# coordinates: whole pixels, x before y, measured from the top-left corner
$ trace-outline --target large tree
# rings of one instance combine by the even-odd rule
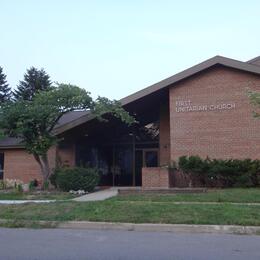
[[[17,101],[19,99],[28,100],[32,100],[33,96],[39,91],[43,91],[50,90],[52,82],[51,84],[50,76],[46,73],[44,69],[38,69],[34,67],[29,68],[24,75],[24,79],[21,81],[19,83],[16,90],[13,93],[14,97]]]
[[[6,79],[6,75],[3,72],[3,70],[1,66],[0,68],[0,104],[2,103],[10,100],[12,95],[11,89],[8,84]]]
[[[19,99],[13,102],[6,103],[0,110],[0,128],[4,129],[4,135],[21,138],[24,143],[26,150],[33,155],[38,164],[39,164],[44,181],[47,181],[51,173],[47,154],[49,149],[57,143],[57,137],[53,134],[53,130],[59,119],[66,113],[75,110],[89,110],[98,117],[102,116],[102,114],[110,113],[119,118],[128,124],[134,123],[134,119],[125,111],[117,101],[111,101],[105,98],[98,98],[97,100],[93,100],[88,92],[85,90],[73,85],[59,84],[58,86],[48,91],[38,91],[31,100],[27,100]]]

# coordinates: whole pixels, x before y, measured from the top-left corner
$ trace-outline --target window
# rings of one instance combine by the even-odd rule
[[[158,150],[144,150],[144,167],[158,167]]]

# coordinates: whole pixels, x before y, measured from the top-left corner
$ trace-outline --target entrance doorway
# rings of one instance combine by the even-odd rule
[[[131,143],[129,144],[122,144],[103,146],[92,146],[78,145],[76,151],[76,165],[83,166],[95,167],[99,169],[100,175],[101,177],[99,185],[102,186],[142,186],[142,167],[157,167],[159,163],[158,146],[155,144],[151,144],[147,148],[148,144],[136,144],[135,150]],[[146,146],[145,148],[142,146]]]

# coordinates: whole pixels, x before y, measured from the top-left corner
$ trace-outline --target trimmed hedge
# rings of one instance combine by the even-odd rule
[[[203,159],[198,156],[181,156],[179,160],[178,166],[182,171],[190,176],[191,180],[196,181],[205,186],[217,187],[256,187],[260,185],[260,160],[256,160],[246,159],[242,160],[232,159],[227,160],[217,159],[211,159],[209,158]]]
[[[97,169],[93,168],[73,167],[75,168],[64,168],[56,169],[54,174],[51,176],[50,180],[53,185],[64,191],[77,190],[83,190],[87,192],[90,192],[94,190],[94,189],[97,185],[100,179],[100,177]]]

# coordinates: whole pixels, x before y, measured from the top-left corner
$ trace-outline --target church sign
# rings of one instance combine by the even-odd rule
[[[236,108],[234,107],[236,107],[234,102],[227,102],[229,103],[220,102],[213,104],[194,104],[190,101],[192,100],[177,100],[175,104],[176,104],[176,112],[197,112],[210,111],[214,111],[231,110]]]

